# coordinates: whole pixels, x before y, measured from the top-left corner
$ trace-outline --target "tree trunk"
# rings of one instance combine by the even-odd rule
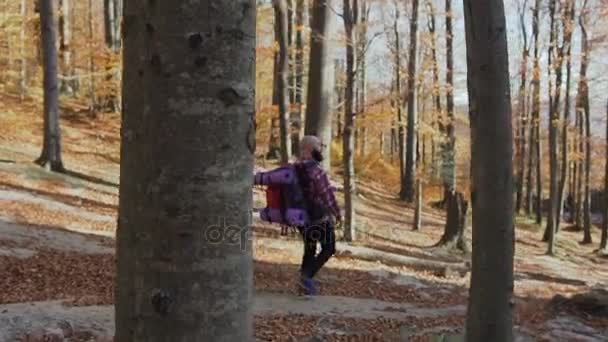
[[[58,59],[56,45],[57,38],[56,29],[56,21],[53,4],[53,0],[40,0],[40,21],[43,56],[43,69],[44,113],[44,134],[42,151],[40,156],[35,162],[44,167],[49,166],[52,171],[63,172],[64,168],[61,156],[61,134],[60,127],[58,73]]]
[[[27,42],[26,37],[27,32],[28,16],[28,9],[27,11],[28,0],[21,0],[20,5],[20,12],[22,23],[21,21],[20,34],[21,45],[20,52],[21,57],[20,70],[20,97],[22,101],[27,96],[28,90],[28,79],[27,66],[28,62],[27,57],[27,51],[28,51],[26,46]]]
[[[121,16],[122,0],[104,0],[104,11],[105,35],[106,45],[115,52],[119,52],[121,45],[120,29],[121,23]]]
[[[582,93],[580,87],[580,80],[579,82],[576,100],[576,109],[577,125],[578,135],[577,133],[578,140],[577,145],[579,157],[577,172],[576,186],[577,188],[575,218],[575,227],[579,230],[583,230],[583,197],[584,191],[583,186],[584,172],[585,166],[582,157],[585,151],[584,126],[583,114],[580,108],[580,104]]]
[[[442,168],[444,188],[444,194],[454,191],[456,182],[455,177],[455,158],[454,109],[454,97],[453,93],[454,89],[453,73],[454,69],[453,62],[453,30],[452,25],[453,13],[451,0],[446,0],[445,3],[446,16],[445,20],[446,32],[446,102],[447,122],[445,128],[446,139],[443,145],[443,164]]]
[[[466,340],[470,342],[509,342],[513,340],[513,298],[514,214],[513,191],[514,187],[512,158],[513,148],[507,36],[503,0],[472,1],[464,0],[468,75],[469,113],[471,130],[471,168],[472,180],[471,193],[473,213],[473,238],[472,267],[466,328]]]
[[[462,193],[454,191],[448,193],[446,199],[446,210],[447,214],[446,223],[444,227],[444,234],[436,246],[445,246],[449,248],[456,248],[464,252],[468,251],[464,233],[466,228],[466,217],[468,208],[468,204]]]
[[[570,98],[571,76],[571,52],[572,32],[574,27],[575,5],[575,0],[569,0],[564,11],[564,22],[563,26],[564,34],[564,45],[561,50],[563,51],[565,47],[566,73],[566,83],[564,105],[564,121],[562,125],[561,140],[561,165],[558,190],[558,214],[556,218],[555,231],[559,233],[561,220],[563,215],[564,205],[564,193],[568,176],[569,163],[568,156],[569,145],[568,134],[568,129],[570,118]]]
[[[275,24],[278,28],[278,34],[277,38],[279,45],[278,72],[278,102],[279,112],[280,134],[280,147],[281,163],[285,164],[289,162],[291,149],[290,118],[289,79],[289,58],[288,35],[288,24],[287,5],[286,0],[273,0],[274,4],[275,16],[276,23]]]
[[[305,0],[296,0],[295,23],[296,23],[295,42],[296,47],[295,56],[295,94],[296,116],[294,124],[296,133],[292,137],[295,141],[299,142],[303,136],[304,131],[303,126],[304,119],[303,116],[303,98],[304,85],[303,81],[304,73],[304,39],[303,34],[304,28]],[[299,154],[299,150],[294,150],[293,154]],[[297,148],[300,144],[294,144]]]
[[[418,122],[417,118],[416,97],[417,38],[418,20],[418,8],[419,0],[412,0],[412,4],[410,24],[410,37],[408,59],[407,101],[407,141],[405,159],[405,168],[404,177],[402,181],[401,199],[407,202],[412,203],[414,199],[416,174],[417,128]]]
[[[395,37],[394,67],[395,79],[393,98],[397,114],[396,125],[397,123],[396,132],[397,138],[395,141],[398,145],[396,151],[399,155],[400,181],[401,179],[402,193],[403,191],[403,181],[405,177],[405,123],[403,119],[403,106],[401,88],[402,83],[401,76],[401,63],[400,36],[398,28],[398,24],[400,17],[400,12],[398,7],[396,5],[395,19],[393,23],[393,29]]]
[[[344,221],[344,240],[351,242],[356,239],[356,223],[354,207],[354,201],[356,198],[356,190],[354,160],[355,145],[354,134],[356,114],[354,110],[354,93],[356,69],[355,50],[357,42],[356,43],[354,32],[358,18],[358,5],[357,0],[344,0],[343,4],[344,12],[344,24],[346,36],[346,74],[345,91],[344,114],[343,149],[344,187],[345,208]]]
[[[432,1],[427,1],[428,11],[428,29],[430,36],[433,80],[432,91],[433,96],[434,112],[431,121],[431,126],[433,130],[438,129],[441,136],[443,139],[443,134],[445,134],[444,125],[442,121],[442,111],[439,75],[439,69],[437,56],[436,27],[435,8]],[[437,164],[438,159],[436,154],[435,143],[435,138],[436,134],[432,134],[431,141],[432,141],[431,154],[431,166],[434,176],[439,168]]]
[[[588,69],[590,49],[586,28],[586,10],[583,6],[579,20],[579,24],[581,29],[581,60],[577,98],[577,110],[581,115],[582,120],[580,124],[584,126],[585,135],[584,140],[585,161],[584,162],[584,182],[583,215],[583,225],[584,235],[583,244],[588,244],[592,243],[591,228],[590,201],[590,181],[591,159],[591,143],[590,120],[589,98],[588,91],[587,69]]]
[[[420,179],[417,179],[416,183],[415,206],[415,211],[413,229],[415,231],[419,231],[421,227],[422,204],[422,199],[423,193],[422,183]]]
[[[254,1],[140,1],[125,1],[124,104],[122,122],[121,175],[117,245],[116,303],[115,307],[116,341],[250,341],[252,337],[252,317],[251,312],[253,273],[250,234],[252,199],[252,179],[255,145],[255,37],[256,5]]]
[[[522,57],[520,73],[520,81],[518,97],[518,115],[517,122],[519,127],[517,127],[516,154],[517,171],[516,180],[516,203],[515,207],[516,213],[520,213],[523,205],[525,165],[526,139],[527,123],[528,123],[526,101],[528,61],[529,57],[528,38],[525,20],[526,7],[522,6],[519,10],[520,27],[522,35],[523,41]]]
[[[548,55],[548,63],[547,70],[549,82],[548,90],[549,96],[549,118],[548,122],[549,138],[550,179],[550,188],[549,209],[546,228],[542,241],[548,241],[547,255],[554,255],[555,230],[558,212],[558,193],[557,134],[557,122],[559,119],[559,101],[561,86],[561,61],[557,61],[554,67],[553,52],[553,48],[557,43],[557,35],[555,22],[556,0],[549,1],[550,21],[550,35]],[[551,68],[555,68],[555,94],[552,94]]]
[[[89,114],[92,118],[96,116],[97,104],[96,88],[95,75],[94,75],[96,71],[94,59],[95,54],[94,39],[94,29],[93,0],[89,0],[88,13],[88,33],[89,37],[88,42],[89,53],[88,66],[90,76],[89,81]]]
[[[314,135],[321,139],[324,145],[324,149],[323,153],[324,157],[323,166],[325,170],[329,170],[330,166],[330,158],[332,118],[332,99],[334,80],[334,75],[332,70],[333,64],[330,59],[329,45],[326,39],[328,35],[331,19],[333,15],[325,0],[313,0],[313,11],[310,56],[309,80],[308,84],[305,131],[305,135]]]
[[[540,225],[542,221],[542,156],[540,126],[540,73],[539,50],[539,20],[540,0],[535,0],[535,5],[533,9],[533,25],[534,47],[534,57],[533,88],[532,117],[534,129],[534,141],[530,143],[534,146],[534,154],[536,170],[535,174],[536,178],[536,196],[535,201],[536,223]]]
[[[358,109],[357,113],[361,118],[365,115],[366,107],[366,99],[367,87],[366,70],[367,66],[366,59],[366,50],[368,42],[367,35],[367,20],[369,8],[366,0],[360,0],[359,17],[357,21],[357,30],[358,34],[356,39],[357,43],[357,64],[356,68],[359,84],[359,95],[357,100],[358,104]],[[359,148],[359,154],[364,157],[367,153],[367,127],[364,125],[360,125],[359,132],[359,137],[360,141]]]
[[[60,90],[62,93],[71,95],[74,91],[70,78],[73,77],[73,67],[71,47],[71,17],[70,15],[71,11],[70,0],[60,0],[60,6],[61,14],[59,18],[60,46],[62,70],[62,75],[67,79],[60,82],[61,86]]]
[[[603,218],[601,239],[599,249],[600,252],[604,253],[608,253],[608,195],[607,197],[608,191],[608,147],[605,150],[605,163],[604,186],[604,203]],[[608,100],[606,106],[606,141],[607,147],[608,145]]]

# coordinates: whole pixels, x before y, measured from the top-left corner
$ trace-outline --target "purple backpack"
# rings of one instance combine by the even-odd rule
[[[307,207],[307,203],[303,186],[301,185],[305,180],[302,174],[306,172],[304,164],[297,163],[280,167],[270,171],[256,173],[254,179],[254,184],[266,186],[266,207],[260,211],[260,216],[261,220],[267,222],[280,224],[286,226],[300,227],[305,226],[310,222]]]

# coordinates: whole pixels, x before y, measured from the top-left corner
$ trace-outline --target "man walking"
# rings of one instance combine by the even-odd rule
[[[314,136],[304,136],[300,143],[300,157],[296,165],[301,183],[308,206],[308,211],[311,223],[303,227],[298,227],[304,243],[304,252],[301,266],[299,287],[300,291],[308,295],[314,295],[318,292],[313,278],[316,274],[331,257],[335,252],[335,225],[343,220],[335,197],[334,190],[325,171],[320,164],[323,159],[323,145],[320,139]],[[317,256],[316,252],[318,242],[321,246],[321,250]]]

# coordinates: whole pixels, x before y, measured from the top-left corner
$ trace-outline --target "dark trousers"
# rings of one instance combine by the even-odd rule
[[[333,225],[328,222],[321,224],[310,226],[304,228],[300,227],[299,230],[302,236],[304,244],[304,252],[300,271],[301,271],[302,276],[311,278],[315,276],[316,274],[330,258],[335,252],[335,234]],[[316,252],[318,242],[321,246],[321,251],[317,256]]]

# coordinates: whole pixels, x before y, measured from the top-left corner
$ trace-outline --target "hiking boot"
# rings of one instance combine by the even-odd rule
[[[317,291],[315,283],[313,279],[306,277],[301,277],[298,286],[299,284],[299,294],[307,295],[312,296],[317,295]]]

